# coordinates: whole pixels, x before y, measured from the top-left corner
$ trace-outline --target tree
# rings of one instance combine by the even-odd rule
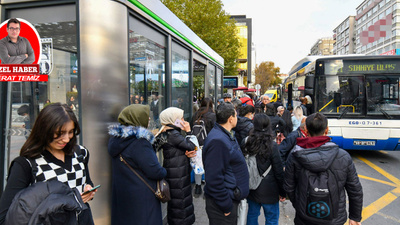
[[[268,62],[263,62],[259,65],[257,65],[255,69],[256,83],[261,85],[261,93],[264,93],[270,86],[274,86],[279,84],[283,81],[277,76],[280,74],[280,68],[275,66],[274,62],[266,61]]]
[[[222,9],[223,5],[221,0],[160,0],[167,7],[209,46],[223,58],[225,66],[224,73],[230,75],[236,75],[238,66],[236,59],[238,59],[240,55],[240,43],[237,37],[237,31],[235,21]]]

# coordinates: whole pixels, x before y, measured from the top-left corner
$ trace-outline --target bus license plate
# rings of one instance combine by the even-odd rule
[[[353,141],[353,145],[364,146],[375,146],[375,141]]]

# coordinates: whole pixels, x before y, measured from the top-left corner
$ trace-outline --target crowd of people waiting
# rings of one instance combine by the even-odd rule
[[[205,172],[205,177],[195,175],[195,196],[203,192],[201,184],[204,178],[205,209],[211,225],[237,224],[238,216],[244,215],[237,210],[242,200],[246,198],[248,208],[245,220],[248,225],[258,224],[261,208],[263,208],[266,224],[279,224],[279,203],[289,198],[296,211],[294,222],[296,224],[343,224],[348,220],[350,225],[361,224],[362,199],[363,193],[353,162],[349,154],[332,142],[328,136],[328,122],[323,114],[313,113],[306,97],[300,99],[302,104],[294,108],[289,105],[286,109],[279,100],[271,104],[269,96],[261,96],[256,102],[253,95],[246,95],[239,99],[225,93],[215,110],[212,99],[206,98],[202,99],[200,106],[188,123],[184,118],[184,111],[176,107],[165,108],[159,115],[161,127],[156,135],[147,129],[150,118],[150,105],[132,104],[124,108],[118,116],[118,123],[109,127],[110,138],[108,148],[112,163],[112,195],[111,216],[112,224],[146,224],[163,225],[161,203],[147,185],[157,190],[157,181],[165,178],[170,187],[171,200],[167,204],[167,217],[169,225],[189,225],[195,222],[191,180],[191,171],[190,158],[197,156],[197,146],[192,140],[192,128],[201,121],[205,126],[206,138],[198,141],[202,152],[202,160]],[[11,166],[7,185],[0,202],[0,224],[5,224],[17,220],[16,213],[22,211],[12,204],[14,196],[26,201],[18,192],[40,181],[58,180],[73,189],[78,189],[75,194],[61,190],[68,196],[82,196],[77,202],[82,205],[81,209],[70,199],[64,199],[81,214],[68,214],[73,220],[66,217],[64,211],[42,216],[55,224],[93,224],[93,220],[88,202],[95,196],[96,191],[87,193],[93,186],[88,169],[89,152],[85,147],[76,144],[76,136],[80,132],[77,120],[70,108],[66,105],[55,103],[45,107],[41,112],[26,143],[21,150],[21,156],[14,160]],[[308,186],[314,185],[309,182],[311,176],[319,177],[322,172],[331,187],[320,186],[324,192],[330,192],[328,205],[310,203]],[[250,176],[246,157],[255,156],[258,171],[262,179],[256,188],[249,189]],[[349,217],[346,211],[346,193],[349,201]],[[136,175],[124,164],[122,159],[136,171]],[[157,156],[158,151],[162,151],[162,164]],[[73,179],[70,171],[73,167]],[[63,118],[57,121],[55,117]],[[54,117],[54,121],[48,119]]]
[[[357,176],[354,165],[349,154],[339,148],[326,136],[328,128],[327,119],[321,114],[312,112],[311,104],[307,104],[307,98],[301,98],[302,105],[285,108],[280,101],[272,103],[268,96],[262,96],[254,102],[254,96],[246,95],[241,98],[232,98],[231,94],[225,93],[215,109],[211,98],[203,98],[197,110],[189,122],[185,121],[183,110],[176,107],[169,107],[160,113],[161,128],[154,137],[146,130],[122,134],[126,130],[125,126],[133,126],[128,129],[142,129],[148,123],[149,109],[137,111],[147,106],[133,105],[127,107],[135,110],[126,115],[131,115],[131,125],[122,123],[115,127],[110,127],[110,133],[113,137],[109,146],[110,154],[114,158],[112,224],[120,224],[126,221],[136,221],[128,224],[162,224],[160,204],[149,189],[136,177],[132,176],[117,158],[122,153],[141,174],[151,180],[154,188],[157,180],[165,177],[171,188],[171,201],[168,202],[167,213],[168,224],[193,224],[195,220],[193,201],[193,197],[198,197],[202,192],[202,181],[205,181],[204,190],[205,208],[210,224],[237,224],[238,216],[242,214],[238,210],[241,200],[246,199],[248,208],[245,220],[248,225],[257,224],[261,208],[263,208],[266,224],[279,224],[279,203],[288,197],[296,210],[295,224],[320,224],[321,220],[310,217],[302,207],[306,204],[304,197],[307,193],[299,193],[299,190],[306,192],[302,184],[308,180],[303,175],[303,167],[313,172],[333,168],[337,180],[335,198],[331,199],[334,208],[330,209],[334,215],[323,220],[327,224],[344,224],[348,218],[351,225],[361,224],[362,196],[362,188]],[[192,128],[201,121],[207,134],[205,139],[198,139],[201,145],[205,176],[195,174],[194,196],[190,180],[190,159],[197,154],[196,147],[189,137],[193,135]],[[269,170],[256,189],[250,189],[248,165],[245,158],[252,155],[256,157],[257,167],[260,174]],[[346,203],[346,191],[349,198],[350,208],[348,217],[344,207]],[[158,163],[156,153],[161,150],[164,160],[162,164]],[[145,157],[141,156],[145,150],[151,155]],[[122,192],[128,187],[132,187],[130,192]],[[140,117],[145,121],[139,123],[136,117]],[[303,178],[301,182],[296,178]]]

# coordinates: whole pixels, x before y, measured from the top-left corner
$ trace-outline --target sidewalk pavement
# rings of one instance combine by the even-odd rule
[[[193,225],[208,225],[209,223],[207,215],[205,209],[205,205],[204,192],[199,196],[195,195],[194,192],[194,187],[193,190],[193,201],[196,219],[196,221]],[[279,224],[282,225],[292,225],[294,224],[293,219],[294,219],[295,211],[290,201],[286,200],[285,202],[281,202],[279,203],[280,207],[280,213]],[[261,213],[258,220],[259,224],[260,225],[266,224],[265,223],[265,218],[263,214],[263,210],[261,210]],[[203,189],[204,188],[204,184],[203,183],[202,188]]]

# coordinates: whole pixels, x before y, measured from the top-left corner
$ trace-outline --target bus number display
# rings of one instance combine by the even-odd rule
[[[349,121],[349,125],[360,125],[373,126],[377,126],[382,125],[382,121]]]

